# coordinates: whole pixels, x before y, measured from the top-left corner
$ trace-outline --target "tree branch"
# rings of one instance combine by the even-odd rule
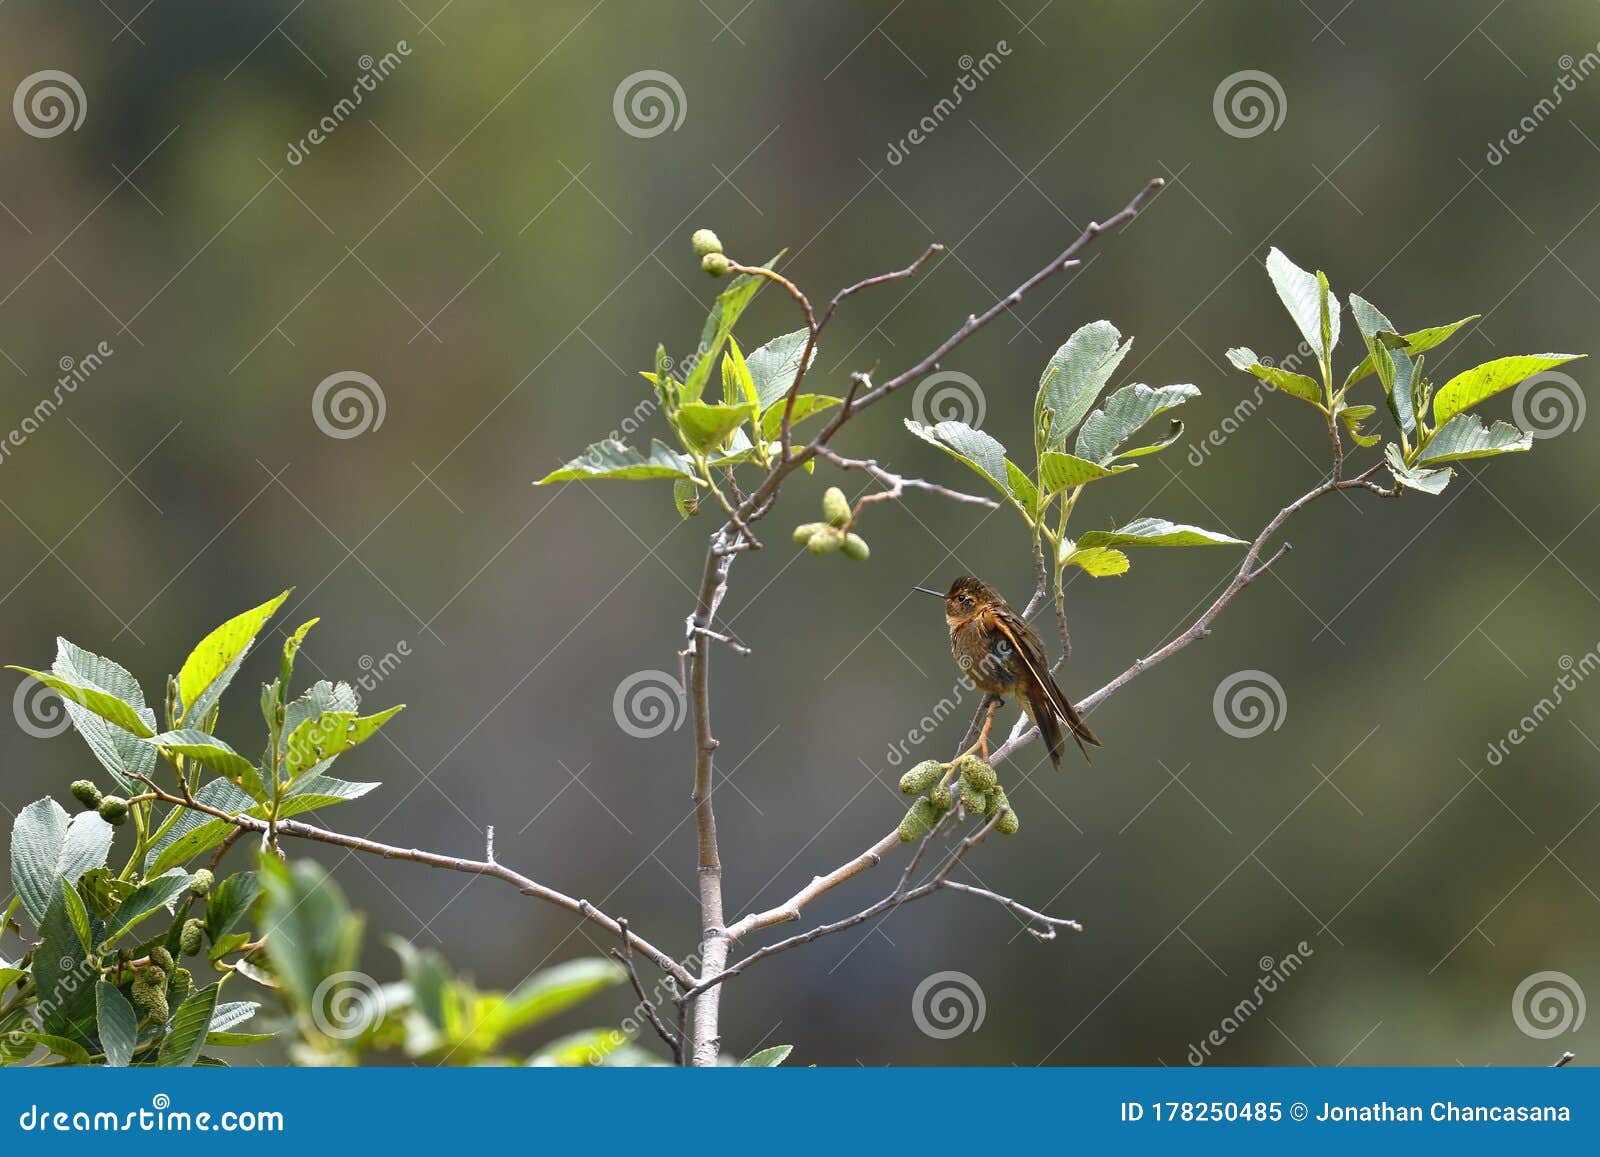
[[[654,1005],[647,995],[634,966],[631,942],[628,937],[628,924],[625,918],[619,918],[617,922],[620,928],[623,945],[621,949],[612,949],[611,953],[625,968],[631,984],[639,1000],[640,1007],[659,1036],[672,1051],[676,1062],[681,1066],[684,1056],[684,1043],[682,1037],[668,1028],[660,1017]]]
[[[840,469],[863,471],[885,485],[887,489],[864,496],[857,504],[855,512],[858,516],[862,508],[870,503],[901,498],[906,489],[915,489],[935,494],[957,502],[982,506],[990,510],[998,508],[999,503],[992,499],[955,490],[920,479],[897,475],[881,467],[874,459],[848,459],[827,446],[818,446],[816,454]]]

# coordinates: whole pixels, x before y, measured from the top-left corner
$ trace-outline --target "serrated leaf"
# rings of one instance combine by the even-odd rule
[[[1080,547],[1068,551],[1063,563],[1077,566],[1093,577],[1111,577],[1123,574],[1130,569],[1131,563],[1127,555],[1119,549],[1103,547]]]
[[[165,1067],[189,1067],[195,1063],[212,1018],[220,988],[220,982],[195,992],[188,996],[173,1014],[168,1031],[157,1051],[156,1064]]]
[[[1172,443],[1181,431],[1181,427],[1163,442],[1119,454],[1120,445],[1156,416],[1200,395],[1199,389],[1191,384],[1176,384],[1154,389],[1141,382],[1117,389],[1107,397],[1104,406],[1091,412],[1083,422],[1074,446],[1076,457],[1104,465],[1116,457],[1139,456]]]
[[[1073,455],[1054,451],[1046,451],[1039,457],[1039,480],[1042,497],[1047,500],[1058,493],[1104,478],[1137,468],[1132,464],[1106,467]]]
[[[1419,469],[1407,466],[1397,445],[1391,443],[1385,447],[1386,462],[1392,478],[1399,486],[1436,496],[1445,489],[1453,476],[1453,470],[1447,467],[1442,469]]]
[[[1381,311],[1357,295],[1350,296],[1351,311],[1368,351],[1367,357],[1346,380],[1345,388],[1361,377],[1362,366],[1378,373],[1388,400],[1390,411],[1398,426],[1408,434],[1414,433],[1416,428],[1412,391],[1415,364],[1410,353],[1403,347],[1390,345],[1385,336],[1393,333],[1393,325]]]
[[[1110,321],[1101,320],[1080,327],[1052,356],[1040,380],[1034,410],[1037,451],[1064,449],[1068,438],[1089,411],[1112,374],[1131,348],[1131,340],[1122,343],[1120,331]]]
[[[1353,440],[1358,446],[1369,448],[1382,441],[1382,434],[1363,434],[1362,429],[1362,422],[1376,412],[1376,406],[1362,404],[1353,406],[1340,406],[1336,412],[1340,420],[1344,424]]]
[[[96,1014],[94,986],[98,971],[83,946],[70,914],[68,897],[77,894],[64,880],[56,879],[51,890],[51,897],[39,926],[39,946],[33,957],[33,976],[39,999],[36,1007],[41,1026],[46,1033],[81,1042],[90,1040],[95,1027]]]
[[[66,835],[70,817],[55,799],[45,798],[29,804],[18,813],[13,823],[11,845],[11,873],[13,884],[25,911],[36,926],[41,922],[55,889],[56,868]]]
[[[257,1001],[237,1001],[217,1004],[211,1017],[208,1028],[208,1032],[225,1032],[253,1018],[261,1006]]]
[[[1476,414],[1462,413],[1453,417],[1441,427],[1421,452],[1415,464],[1421,466],[1438,465],[1447,462],[1495,456],[1500,454],[1526,451],[1532,448],[1533,436],[1508,423],[1499,420],[1487,427]]]
[[[233,751],[227,744],[200,730],[190,728],[161,733],[147,741],[153,746],[193,760],[217,773],[236,780],[255,781],[259,790],[256,768],[249,760]]]
[[[802,420],[840,404],[842,399],[834,396],[822,394],[797,394],[791,417],[791,427]],[[762,414],[760,422],[761,435],[769,441],[780,436],[783,413],[783,406],[780,401]]]
[[[591,444],[580,456],[534,483],[540,485],[577,480],[617,479],[624,480],[693,477],[693,461],[656,439],[652,439],[648,458],[614,438]]]
[[[145,880],[120,904],[116,912],[107,923],[102,944],[112,943],[145,919],[159,911],[166,911],[189,887],[189,874],[181,868],[172,868]]]
[[[720,446],[728,437],[745,422],[754,419],[757,408],[754,403],[720,404],[697,401],[685,401],[675,415],[678,428],[689,445],[703,455]]]
[[[62,700],[76,729],[122,792],[135,792],[139,774],[149,776],[154,770],[156,754],[134,734],[69,699]],[[114,661],[81,649],[63,638],[58,638],[56,659],[51,669],[55,674],[81,684],[98,687],[130,705],[145,725],[153,730],[156,716],[145,704],[143,692],[133,675]]]
[[[300,626],[285,641],[280,667],[279,686],[286,696],[290,687],[296,659],[299,651],[310,630],[320,622],[320,618],[313,618]]]
[[[930,427],[908,418],[903,420],[906,428],[915,435],[953,456],[984,477],[1009,499],[1012,498],[1004,446],[989,434],[958,421],[944,421]]]
[[[765,411],[785,397],[794,380],[809,337],[809,330],[801,329],[776,337],[751,353],[747,359],[747,365],[755,385],[761,409]],[[815,349],[811,360],[813,365],[821,349]]]
[[[152,876],[159,875],[217,844],[233,829],[233,825],[187,808],[175,824],[156,843],[147,855],[146,874]],[[201,785],[194,795],[196,801],[229,814],[243,814],[259,806],[249,795],[228,780],[212,779]]]
[[[1441,428],[1453,417],[1499,392],[1517,385],[1528,378],[1586,355],[1574,355],[1547,353],[1538,355],[1523,355],[1499,358],[1482,364],[1453,377],[1438,392],[1433,401],[1434,425]]]
[[[365,742],[404,708],[400,705],[371,716],[358,716],[354,712],[330,711],[301,723],[289,736],[285,744],[285,773],[290,782],[313,767]]]
[[[1336,297],[1325,291],[1326,280],[1299,267],[1274,246],[1266,258],[1266,269],[1277,293],[1310,348],[1324,359],[1329,358],[1339,336],[1339,304]],[[1324,337],[1324,302],[1328,313],[1328,336]]]
[[[727,348],[722,361],[723,401],[729,404],[750,404],[759,411],[760,407],[759,395],[737,341],[730,335]]]
[[[1324,391],[1316,381],[1306,375],[1263,364],[1253,350],[1243,347],[1237,347],[1227,351],[1228,360],[1237,368],[1251,374],[1281,392],[1306,402],[1320,409],[1324,409]]]
[[[178,685],[181,708],[177,722],[201,725],[220,699],[264,625],[290,595],[288,590],[275,598],[232,618],[208,634],[193,650],[179,672]]]
[[[125,1067],[130,1064],[137,1039],[137,1016],[130,1003],[116,987],[104,981],[99,981],[95,986],[98,1034],[108,1067]]]
[[[1165,519],[1147,517],[1137,519],[1114,531],[1088,531],[1077,539],[1079,547],[1100,546],[1118,547],[1137,546],[1176,546],[1181,547],[1227,545],[1247,545],[1243,540],[1224,534],[1184,524],[1177,524]]]
[[[215,885],[206,905],[204,920],[207,939],[214,943],[221,940],[233,927],[260,894],[260,885],[255,872],[245,871],[228,876]]]
[[[8,668],[30,676],[58,691],[71,705],[76,704],[141,738],[147,738],[154,734],[153,725],[146,722],[135,707],[104,690],[47,672],[13,665]]]
[[[686,519],[698,513],[700,500],[699,487],[693,479],[679,478],[673,481],[673,492],[674,504],[681,518]]]
[[[794,1045],[779,1045],[758,1051],[741,1062],[741,1067],[776,1067],[782,1064],[792,1052]]]
[[[1412,358],[1443,343],[1464,326],[1479,319],[1480,315],[1473,315],[1445,325],[1431,327],[1400,336],[1403,343],[1401,347],[1408,356]],[[1348,376],[1345,382],[1346,387],[1375,372],[1376,367],[1371,352]],[[1394,327],[1376,308],[1363,301],[1362,304],[1372,311],[1382,323],[1377,328],[1393,332]],[[1353,316],[1357,319],[1358,326],[1362,326],[1361,317],[1356,313],[1358,296],[1352,292],[1349,299]],[[1362,331],[1365,338],[1367,332],[1364,326]]]
[[[40,1032],[20,1032],[18,1036],[28,1042],[45,1047],[54,1054],[60,1056],[70,1064],[82,1066],[91,1064],[91,1056],[87,1049],[77,1042],[66,1037]]]
[[[697,401],[701,398],[711,370],[740,316],[767,281],[765,277],[749,274],[740,274],[718,295],[702,330],[701,338],[682,388],[682,397],[685,403]],[[779,253],[761,267],[771,269],[783,254]]]
[[[1040,511],[1040,496],[1032,479],[1016,464],[1008,458],[1005,462],[1008,483],[1013,500],[1031,521],[1037,521]]]

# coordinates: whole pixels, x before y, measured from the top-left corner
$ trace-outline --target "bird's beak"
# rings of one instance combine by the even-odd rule
[[[918,586],[913,586],[912,590],[931,595],[943,599],[946,595],[942,592]]]

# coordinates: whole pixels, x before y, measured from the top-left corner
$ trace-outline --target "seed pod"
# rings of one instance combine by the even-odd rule
[[[847,533],[844,539],[842,548],[845,555],[856,561],[866,561],[870,554],[870,549],[866,541],[855,533]]]
[[[807,543],[807,547],[812,553],[820,555],[838,550],[842,545],[844,540],[842,535],[832,527],[822,526],[810,539]]]
[[[74,797],[88,809],[95,809],[99,807],[103,797],[101,791],[93,782],[86,780],[78,780],[71,784],[69,790]]]
[[[959,764],[960,772],[963,781],[970,784],[978,790],[987,792],[995,789],[998,783],[997,775],[991,766],[975,756],[967,755],[962,758]]]
[[[968,813],[981,816],[987,812],[989,801],[988,793],[972,785],[964,778],[960,783],[960,792],[963,805]]]
[[[195,871],[190,877],[189,886],[192,893],[200,897],[205,897],[211,892],[214,882],[214,874],[208,869],[201,868]]]
[[[936,783],[930,790],[927,797],[932,804],[936,813],[941,816],[954,806],[950,790],[947,786]]]
[[[989,794],[989,805],[984,814],[986,818],[993,819],[1004,808],[1010,806],[1006,794],[1002,788],[997,788]]]
[[[828,528],[823,523],[814,522],[798,525],[793,532],[793,538],[796,543],[802,545],[807,545],[816,534]]]
[[[192,918],[185,921],[180,936],[180,949],[183,954],[189,956],[197,955],[202,945],[203,923],[199,918]]]
[[[999,834],[1009,836],[1017,833],[1020,825],[1016,812],[1012,810],[1008,810],[997,823],[996,830]]]
[[[701,262],[701,269],[711,276],[719,278],[725,276],[730,272],[731,262],[726,256],[719,252],[703,255]]]
[[[847,526],[851,520],[851,509],[848,499],[839,487],[829,487],[824,493],[822,504],[824,516],[831,525],[841,528]]]
[[[185,1000],[193,988],[193,977],[188,969],[180,967],[174,971],[168,987],[169,1001],[180,1004]]]
[[[937,782],[944,766],[933,759],[919,763],[904,773],[899,782],[900,791],[907,795],[916,795],[927,791]]]
[[[917,800],[906,813],[899,826],[897,834],[901,842],[911,842],[929,830],[936,818],[933,812],[933,805],[925,798]]]
[[[174,962],[170,951],[163,946],[158,945],[151,948],[148,953],[151,966],[163,970],[162,982],[165,981],[165,972],[173,968]]]
[[[703,258],[712,254],[719,254],[723,252],[723,247],[716,233],[706,228],[696,229],[691,238],[691,243],[695,256]]]
[[[146,969],[136,977],[130,989],[130,998],[135,1008],[158,1022],[165,1022],[170,1014],[166,989],[166,977],[162,975],[159,984],[145,978],[153,971],[159,972],[159,969]]]
[[[117,827],[126,821],[129,811],[129,806],[127,800],[119,796],[107,795],[102,797],[98,807],[99,814],[106,822]]]

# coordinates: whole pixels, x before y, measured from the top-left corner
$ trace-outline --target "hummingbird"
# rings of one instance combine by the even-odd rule
[[[1041,641],[1033,629],[992,586],[973,576],[958,576],[947,593],[917,586],[912,589],[944,599],[952,652],[959,667],[966,671],[979,689],[994,697],[1012,696],[1042,733],[1053,765],[1059,768],[1064,747],[1063,721],[1088,761],[1090,757],[1086,745],[1102,746],[1053,678]],[[980,736],[980,744],[987,753],[987,733],[993,717],[992,710]]]

